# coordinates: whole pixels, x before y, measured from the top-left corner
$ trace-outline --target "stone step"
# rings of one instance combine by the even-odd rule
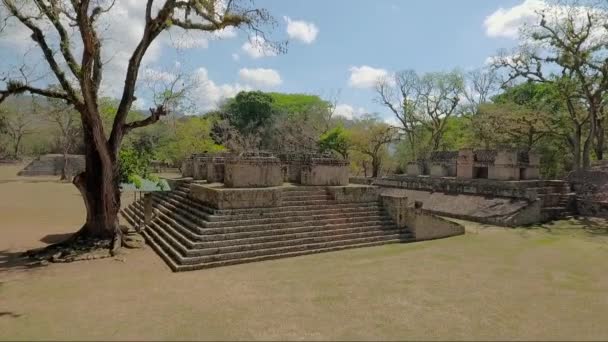
[[[295,196],[284,196],[282,199],[283,203],[290,202],[306,201],[315,200],[333,200],[329,195],[325,194],[320,194],[322,195],[315,195]]]
[[[179,240],[188,248],[199,248],[268,242],[318,236],[324,236],[351,233],[359,233],[373,231],[387,231],[396,229],[394,225],[391,221],[373,223],[363,222],[358,222],[345,224],[310,226],[306,226],[291,228],[283,228],[258,231],[246,231],[233,233],[211,234],[197,234],[162,213],[155,222],[163,228],[169,228],[174,230],[174,237]]]
[[[315,250],[322,250],[326,251],[338,249],[348,248],[347,246],[378,244],[401,242],[410,241],[407,239],[401,239],[398,234],[381,236],[381,237],[364,238],[307,244],[292,246],[238,252],[204,256],[186,257],[180,255],[170,243],[165,240],[157,233],[153,230],[147,230],[145,234],[150,237],[153,242],[158,244],[157,247],[162,249],[169,258],[173,260],[173,264],[181,266],[187,265],[198,266],[194,268],[182,268],[183,270],[210,267],[212,263],[217,266],[243,262],[244,259],[257,258],[257,260],[264,260],[258,258],[273,256],[277,258],[283,257],[291,253],[298,253],[305,254],[314,253]],[[232,263],[224,263],[227,261],[232,261]]]
[[[288,239],[250,243],[239,243],[223,245],[219,243],[208,244],[197,248],[191,248],[185,245],[180,239],[176,237],[177,232],[173,230],[170,226],[161,226],[158,221],[152,224],[150,228],[158,234],[184,257],[211,256],[222,254],[231,254],[241,252],[251,252],[257,250],[265,250],[270,249],[296,246],[308,244],[328,243],[336,241],[343,241],[357,239],[368,238],[372,239],[381,237],[398,235],[401,238],[410,238],[411,234],[406,234],[401,232],[395,228],[388,230],[372,230],[360,232],[349,232],[333,231],[334,234],[316,235],[304,237],[292,236]]]
[[[186,218],[169,209],[165,208],[162,205],[155,208],[156,215],[161,214],[198,236],[204,237],[208,240],[215,240],[219,238],[211,238],[212,235],[248,233],[252,236],[258,235],[261,232],[276,229],[275,233],[279,233],[279,230],[284,230],[292,228],[300,228],[300,231],[306,231],[307,227],[317,227],[327,225],[339,225],[343,227],[349,226],[354,227],[361,225],[383,225],[392,224],[392,221],[385,215],[378,214],[373,212],[366,216],[340,216],[333,217],[323,220],[316,218],[311,219],[308,217],[298,220],[291,218],[285,222],[277,222],[269,224],[251,224],[251,221],[243,222],[239,222],[238,225],[228,225],[224,227],[208,227],[202,226],[209,224],[204,221],[198,221],[196,217],[192,217]],[[133,208],[139,212],[136,214],[143,218],[143,207],[140,203],[136,203]]]
[[[320,223],[331,224],[339,224],[357,222],[390,222],[390,219],[381,211],[365,211],[354,213],[343,213],[320,215],[296,216],[296,215],[273,218],[253,220],[224,221],[210,222],[198,219],[197,217],[172,210],[159,204],[156,209],[188,228],[195,233],[208,234],[223,233],[241,231],[253,231],[266,229],[298,227],[305,225],[309,225],[314,226]],[[141,206],[138,210],[142,210]]]
[[[359,203],[354,203],[347,205],[323,206],[318,206],[310,207],[306,206],[290,207],[283,207],[282,211],[260,209],[256,211],[251,211],[247,214],[239,214],[233,213],[231,215],[227,213],[223,214],[213,215],[203,212],[192,206],[188,203],[178,202],[174,200],[158,201],[154,200],[157,205],[161,205],[167,208],[191,217],[196,221],[202,220],[211,222],[222,221],[246,220],[263,217],[280,217],[297,215],[304,216],[310,216],[335,213],[350,213],[363,212],[375,210],[382,210],[382,207],[377,203],[373,206],[368,204],[362,205]]]
[[[245,258],[214,262],[193,264],[189,265],[179,265],[172,259],[170,255],[163,250],[160,246],[161,244],[155,241],[151,235],[144,231],[143,234],[149,244],[161,257],[173,271],[177,272],[198,270],[216,267],[227,266],[245,263],[256,262],[284,258],[301,256],[305,255],[344,250],[349,249],[368,247],[378,246],[391,243],[399,243],[404,241],[398,240],[390,240],[368,243],[353,244],[342,246],[326,248],[322,248],[300,251],[284,253],[270,254],[254,257]]]

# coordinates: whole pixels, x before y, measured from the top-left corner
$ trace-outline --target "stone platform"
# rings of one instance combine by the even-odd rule
[[[122,216],[132,225],[145,221],[145,227],[142,233],[150,245],[167,263],[173,271],[184,271],[339,250],[452,236],[464,233],[464,229],[456,224],[440,219],[429,213],[410,208],[407,199],[380,198],[379,187],[365,185],[329,186],[305,186],[286,184],[277,187],[244,189],[228,188],[216,183],[194,182],[190,179],[170,180],[171,191],[150,193],[146,200],[135,202],[122,211]]]

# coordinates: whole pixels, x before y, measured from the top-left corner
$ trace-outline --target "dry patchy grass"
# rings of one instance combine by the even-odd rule
[[[83,219],[83,203],[72,185],[60,183],[53,178],[24,179],[13,176],[18,168],[3,166],[0,172],[0,339],[113,339],[117,340],[206,339],[343,339],[608,339],[608,278],[606,222],[573,220],[526,229],[507,229],[467,223],[467,235],[448,239],[336,252],[185,273],[172,273],[150,249],[130,252],[123,261],[111,259],[55,265],[31,269],[16,266],[12,257],[17,251],[39,246],[78,228]]]

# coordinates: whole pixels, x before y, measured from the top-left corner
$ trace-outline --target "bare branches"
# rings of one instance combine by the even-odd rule
[[[46,60],[68,97],[70,102],[75,104],[79,103],[79,98],[73,88],[64,72],[55,58],[52,50],[44,35],[43,31],[33,22],[33,18],[22,13],[12,0],[2,0],[5,6],[13,16],[19,20],[24,25],[29,28],[32,32],[31,38],[38,44],[41,49]]]
[[[71,103],[70,97],[65,93],[60,91],[56,91],[47,89],[36,88],[28,85],[13,81],[8,81],[6,90],[0,90],[0,104],[7,98],[11,95],[20,94],[26,92],[51,98],[61,99],[67,101],[65,102]]]
[[[155,108],[149,108],[151,115],[145,119],[131,122],[124,125],[125,133],[133,129],[147,126],[156,122],[163,116],[166,116],[168,113],[164,106],[160,106]]]

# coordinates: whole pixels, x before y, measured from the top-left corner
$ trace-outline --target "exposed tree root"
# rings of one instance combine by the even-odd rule
[[[141,248],[143,245],[143,238],[133,231],[122,231],[122,229],[115,234],[112,239],[106,239],[90,237],[82,233],[82,230],[76,233],[64,241],[41,248],[29,250],[23,253],[23,256],[42,263],[50,262],[57,263],[65,263],[84,260],[91,260],[107,258],[115,256],[123,246],[129,248]]]

